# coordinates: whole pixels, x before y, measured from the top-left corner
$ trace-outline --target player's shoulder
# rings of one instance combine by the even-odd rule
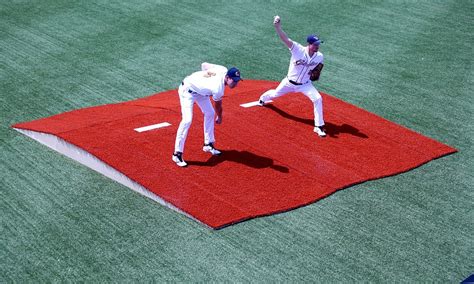
[[[288,48],[292,51],[298,50],[299,51],[304,50],[304,46],[297,42],[293,40],[289,40],[293,43],[292,44],[291,48]]]
[[[229,70],[225,67],[220,65],[216,65],[211,68],[207,70],[210,71],[211,71],[215,73],[225,73]]]

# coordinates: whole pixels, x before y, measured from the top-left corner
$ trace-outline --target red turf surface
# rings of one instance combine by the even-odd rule
[[[171,161],[176,131],[181,118],[177,91],[173,90],[130,102],[87,108],[29,122],[16,124],[12,127],[53,134],[89,152],[172,204],[213,228],[218,228],[251,218],[289,210],[314,202],[340,189],[369,180],[404,172],[439,157],[456,152],[453,148],[426,137],[324,93],[324,112],[328,136],[322,139],[312,132],[313,124],[312,103],[301,94],[291,94],[280,98],[267,107],[241,108],[240,104],[256,100],[265,90],[278,86],[277,82],[246,80],[233,90],[228,90],[223,102],[224,110],[223,125],[216,125],[216,147],[223,150],[223,154],[217,158],[201,151],[203,141],[202,116],[199,108],[195,106],[193,123],[188,136],[184,157],[189,164],[188,168],[179,168]],[[173,126],[140,133],[133,129],[167,121]]]

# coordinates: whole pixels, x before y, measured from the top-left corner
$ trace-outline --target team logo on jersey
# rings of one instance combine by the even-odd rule
[[[216,73],[209,71],[207,71],[204,75],[205,78],[209,78],[216,75]]]
[[[313,62],[307,63],[307,61],[303,59],[298,59],[300,60],[295,61],[294,65],[297,66],[301,65],[306,66],[314,66],[318,64],[317,62]]]
[[[302,59],[298,59],[300,60],[295,61],[295,63],[294,63],[296,66],[301,65],[306,65],[306,60]]]

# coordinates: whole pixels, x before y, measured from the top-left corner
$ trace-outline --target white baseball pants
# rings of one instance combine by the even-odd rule
[[[190,93],[189,88],[185,85],[180,85],[178,91],[181,107],[182,119],[178,127],[175,145],[175,152],[184,152],[184,148],[189,129],[191,125],[193,116],[193,107],[195,102],[198,104],[204,116],[204,143],[206,144],[215,142],[214,133],[214,124],[215,112],[209,97],[203,96],[196,93]]]
[[[315,126],[324,126],[323,111],[322,98],[320,94],[310,81],[302,85],[295,85],[289,82],[289,80],[286,76],[281,82],[276,89],[269,90],[260,96],[260,100],[265,101],[271,100],[277,98],[286,94],[290,92],[298,92],[302,93],[312,101],[314,106],[314,120]]]

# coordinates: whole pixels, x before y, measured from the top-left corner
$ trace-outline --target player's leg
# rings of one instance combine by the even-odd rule
[[[287,78],[284,78],[280,83],[276,89],[272,89],[267,91],[259,97],[259,104],[263,106],[264,105],[266,101],[272,100],[286,94],[286,93],[294,91],[293,90],[293,86],[289,82]]]
[[[215,140],[214,131],[214,127],[215,111],[209,98],[210,97],[197,97],[196,102],[200,108],[204,116],[203,129],[204,127],[204,142],[203,151],[208,152],[214,155],[218,155],[222,153],[214,147]]]
[[[179,166],[185,166],[187,165],[182,158],[182,154],[184,151],[185,142],[192,122],[193,114],[193,108],[194,100],[192,95],[186,92],[182,86],[178,90],[181,107],[182,119],[179,125],[177,132],[175,143],[175,151],[172,158]]]
[[[312,101],[314,109],[314,121],[315,125],[314,130],[318,135],[322,137],[326,136],[326,133],[325,133],[323,128],[325,123],[324,124],[323,110],[323,106],[322,97],[315,87],[310,83],[304,85],[302,85],[300,89],[300,91]]]

